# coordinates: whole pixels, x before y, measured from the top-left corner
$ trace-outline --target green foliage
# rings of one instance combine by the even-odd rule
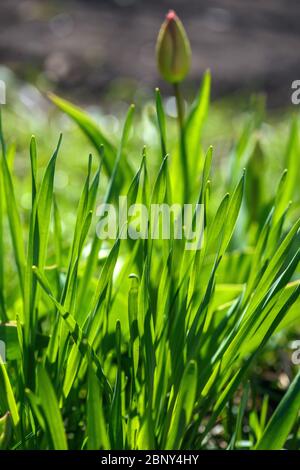
[[[267,367],[263,358],[273,350],[288,326],[290,331],[299,321],[299,227],[299,189],[297,183],[298,129],[296,119],[292,124],[285,157],[278,164],[282,177],[270,189],[261,163],[268,158],[257,140],[259,123],[256,115],[248,122],[230,156],[230,174],[225,178],[211,146],[205,154],[201,137],[209,106],[210,76],[207,72],[195,101],[187,115],[184,126],[190,202],[204,204],[204,240],[198,251],[185,250],[186,239],[175,239],[173,231],[169,240],[123,240],[126,223],[118,228],[118,239],[105,243],[96,236],[96,207],[99,202],[115,203],[119,195],[127,196],[129,204],[177,203],[183,194],[181,148],[172,131],[159,90],[156,90],[156,124],[157,139],[151,159],[145,147],[135,159],[131,151],[139,141],[133,106],[129,108],[119,145],[106,136],[85,112],[56,96],[51,96],[51,101],[73,119],[87,137],[99,157],[96,161],[90,156],[73,226],[62,227],[69,219],[62,195],[55,194],[56,163],[64,157],[61,138],[41,177],[40,158],[35,137],[30,142],[28,162],[31,176],[31,209],[25,218],[19,202],[19,180],[12,167],[14,147],[6,145],[1,122],[0,210],[0,339],[7,344],[7,362],[0,367],[0,444],[1,448],[44,449],[186,449],[227,448],[280,449],[291,445],[299,449],[299,372],[283,396],[269,399],[265,390],[256,391],[256,370]],[[221,439],[217,438],[215,431],[222,424]]]

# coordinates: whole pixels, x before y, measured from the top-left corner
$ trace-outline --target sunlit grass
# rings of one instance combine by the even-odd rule
[[[145,110],[129,109],[122,134],[109,131],[69,103],[54,96],[52,100],[81,127],[88,140],[84,139],[75,124],[65,129],[67,138],[60,143],[46,165],[46,154],[63,121],[55,114],[47,136],[47,124],[41,125],[41,135],[29,140],[18,117],[18,131],[14,134],[12,108],[6,112],[1,133],[0,278],[0,337],[6,344],[7,365],[0,365],[0,445],[5,448],[42,449],[57,448],[85,449],[126,448],[132,449],[223,448],[299,448],[299,425],[300,379],[298,374],[282,398],[267,402],[268,390],[257,392],[255,368],[268,369],[267,354],[299,324],[299,247],[298,126],[295,119],[288,131],[286,124],[271,126],[258,108],[243,114],[239,123],[220,118],[224,113],[216,104],[208,117],[209,77],[207,73],[194,104],[188,111],[185,132],[188,157],[189,201],[204,203],[206,216],[204,244],[200,251],[185,251],[185,240],[118,240],[104,243],[96,237],[96,206],[105,200],[114,203],[120,194],[126,195],[131,203],[184,202],[184,190],[175,121],[166,116],[159,92]],[[217,435],[217,424],[223,430]]]

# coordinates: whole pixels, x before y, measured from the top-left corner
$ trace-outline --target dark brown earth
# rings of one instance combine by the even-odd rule
[[[289,105],[292,81],[300,78],[300,0],[139,0],[70,0],[66,1],[0,0],[0,63],[9,66],[24,78],[44,83],[45,78],[61,91],[82,100],[92,101],[95,96],[105,91],[117,94],[119,89],[128,90],[121,79],[128,83],[128,89],[134,89],[137,83],[142,83],[150,89],[160,83],[155,64],[154,48],[157,31],[168,9],[173,7],[183,20],[191,40],[193,51],[193,67],[190,77],[191,84],[197,83],[206,67],[212,70],[214,81],[213,89],[215,97],[238,90],[247,91],[267,91],[270,104]]]

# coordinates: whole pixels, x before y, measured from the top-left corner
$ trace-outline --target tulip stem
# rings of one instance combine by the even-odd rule
[[[179,85],[178,83],[174,83],[174,92],[176,101],[177,113],[177,118],[179,131],[180,141],[180,154],[183,177],[184,188],[183,189],[184,202],[187,203],[189,196],[189,182],[187,160],[187,156],[185,136],[184,109],[184,103]]]

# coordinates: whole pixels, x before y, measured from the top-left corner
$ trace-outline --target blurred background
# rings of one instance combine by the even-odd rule
[[[207,68],[212,71],[212,103],[202,133],[202,149],[214,146],[214,163],[219,179],[225,186],[232,177],[229,162],[233,151],[242,152],[240,171],[246,164],[258,142],[261,155],[259,168],[264,170],[266,181],[266,200],[270,196],[267,185],[279,178],[286,164],[291,121],[300,108],[291,103],[292,82],[300,78],[300,0],[21,0],[0,0],[0,80],[6,84],[6,105],[2,107],[5,133],[8,143],[16,145],[15,170],[18,178],[21,203],[25,210],[30,209],[31,197],[28,188],[30,177],[28,147],[30,135],[34,134],[38,140],[40,164],[45,165],[57,141],[59,134],[63,133],[62,155],[59,161],[55,185],[57,190],[72,208],[76,204],[79,188],[86,169],[87,155],[96,151],[73,122],[46,99],[45,92],[51,90],[83,108],[112,142],[118,145],[128,105],[133,102],[137,105],[134,137],[129,144],[130,163],[136,168],[141,156],[141,150],[146,144],[154,174],[160,164],[161,159],[154,105],[154,88],[158,86],[162,89],[170,142],[176,142],[177,134],[176,109],[172,86],[161,80],[156,67],[155,48],[157,34],[168,10],[173,7],[183,21],[190,39],[193,53],[191,73],[181,86],[188,105],[192,102]]]
[[[88,0],[42,1],[34,0],[0,0],[0,63],[12,70],[25,81],[35,83],[40,90],[53,89],[78,102],[86,104],[93,103],[101,97],[109,102],[111,98],[128,100],[137,99],[151,92],[158,84],[165,90],[169,88],[160,81],[156,68],[154,50],[157,32],[167,10],[173,7],[185,24],[193,48],[193,66],[186,88],[192,92],[198,85],[204,70],[210,67],[213,78],[213,98],[235,93],[242,95],[251,92],[265,92],[268,107],[289,106],[292,81],[300,77],[300,0]]]
[[[15,168],[20,181],[19,188],[23,207],[28,210],[31,201],[27,186],[30,177],[28,153],[29,135],[36,134],[40,151],[39,161],[44,165],[56,143],[59,133],[63,133],[62,157],[58,164],[56,191],[67,194],[71,207],[76,201],[79,184],[84,173],[88,154],[94,149],[72,121],[49,102],[45,93],[50,90],[82,107],[113,142],[118,143],[128,105],[133,102],[137,105],[134,139],[130,145],[130,160],[136,167],[141,155],[141,150],[146,144],[154,171],[160,164],[160,142],[158,137],[154,106],[154,87],[161,87],[168,123],[169,139],[174,142],[177,136],[176,109],[172,86],[161,80],[156,67],[155,48],[157,34],[168,10],[173,8],[183,21],[190,39],[193,53],[191,73],[181,86],[188,105],[192,102],[207,68],[212,71],[212,102],[202,135],[203,150],[212,144],[214,148],[214,161],[225,183],[228,179],[228,160],[234,148],[243,149],[244,154],[249,156],[257,141],[265,157],[260,159],[265,173],[270,172],[270,182],[280,175],[284,167],[281,159],[286,154],[290,123],[299,108],[291,103],[292,82],[300,78],[300,0],[14,0],[0,0],[0,80],[6,84],[6,105],[2,107],[5,134],[8,142],[16,146],[16,159]]]
[[[158,31],[169,9],[174,9],[183,21],[191,42],[193,55],[191,72],[182,86],[187,103],[191,104],[207,67],[212,71],[212,102],[201,133],[201,143],[204,151],[213,144],[213,165],[211,191],[214,211],[224,195],[235,186],[245,167],[247,172],[245,199],[233,246],[242,250],[247,264],[256,232],[269,212],[282,171],[294,161],[295,204],[289,209],[289,221],[296,220],[300,213],[299,181],[300,177],[299,108],[291,103],[292,82],[300,79],[300,0],[0,0],[0,81],[6,85],[6,103],[1,109],[5,139],[10,150],[9,161],[14,170],[16,198],[22,211],[22,220],[28,229],[32,201],[29,145],[31,133],[36,136],[38,152],[38,177],[39,181],[62,131],[63,139],[56,167],[54,189],[62,219],[62,236],[65,254],[72,239],[78,202],[86,174],[89,153],[93,154],[93,171],[98,167],[98,152],[74,122],[46,99],[45,92],[51,90],[83,108],[114,146],[118,146],[128,105],[132,102],[137,104],[134,129],[126,149],[126,159],[135,170],[139,167],[144,144],[147,148],[147,158],[153,182],[161,163],[161,142],[158,134],[154,103],[154,87],[161,87],[167,119],[168,142],[174,154],[178,137],[175,104],[172,87],[161,80],[156,68],[155,45]],[[297,330],[277,336],[253,375],[259,394],[268,393],[276,403],[290,383],[292,365],[290,358],[293,350],[291,344],[300,338],[300,325]],[[5,254],[12,305],[15,299],[17,278],[8,250]],[[239,279],[229,277],[230,269],[235,270],[241,258],[238,250],[224,271],[232,283],[244,283],[245,270],[240,268]],[[107,179],[104,170],[101,175],[99,202],[107,189]],[[192,175],[200,182],[201,172]]]
[[[31,193],[29,148],[30,134],[36,135],[38,148],[38,174],[39,180],[62,131],[63,141],[56,167],[55,192],[63,216],[62,231],[66,246],[72,238],[78,200],[85,176],[89,152],[94,156],[94,170],[98,165],[97,152],[75,123],[46,99],[45,92],[51,90],[82,107],[114,145],[118,146],[127,108],[130,102],[138,104],[133,132],[127,147],[128,162],[137,169],[146,144],[150,171],[155,176],[161,163],[161,148],[154,105],[154,87],[161,87],[167,118],[167,129],[170,146],[175,147],[177,140],[176,112],[172,87],[161,80],[156,68],[155,49],[157,34],[167,12],[173,7],[183,21],[190,39],[193,53],[191,72],[182,86],[188,104],[193,101],[207,67],[212,71],[212,103],[201,133],[201,141],[204,151],[212,144],[214,149],[212,187],[215,209],[225,193],[237,183],[243,170],[247,169],[247,182],[244,212],[236,238],[237,245],[244,247],[252,235],[247,224],[248,216],[256,220],[257,215],[253,209],[253,201],[262,209],[259,215],[263,219],[276,190],[277,184],[294,151],[298,152],[298,142],[294,124],[299,125],[298,107],[291,104],[292,82],[300,78],[300,0],[46,0],[0,0],[0,78],[6,85],[7,96],[6,105],[1,108],[6,141],[15,152],[14,169],[18,183],[15,188],[25,223],[29,221],[32,197]],[[290,351],[287,347],[287,338],[280,338],[284,361],[273,354],[268,359],[270,374],[265,379],[272,384],[277,380],[278,365],[289,375]],[[292,220],[296,219],[300,210],[299,190],[290,211]],[[101,194],[105,193],[107,184],[105,172],[101,178]],[[299,166],[295,181],[300,179]],[[290,340],[299,338],[293,332]],[[236,162],[235,172],[231,163]]]

